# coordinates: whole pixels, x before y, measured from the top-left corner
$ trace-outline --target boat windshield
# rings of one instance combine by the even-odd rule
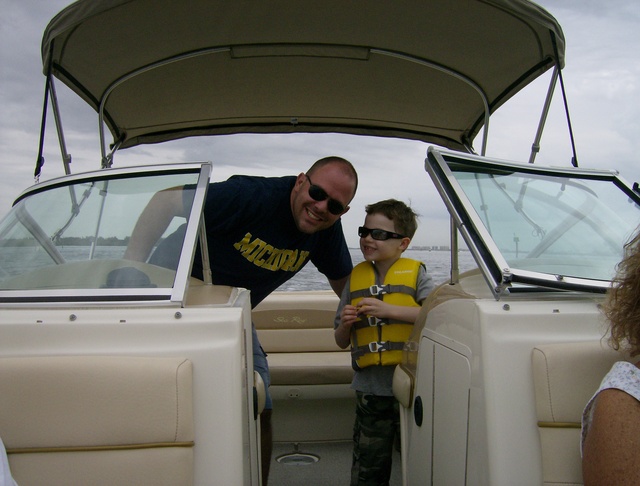
[[[432,173],[441,173],[447,181],[440,185],[465,228],[463,232],[497,286],[516,283],[532,284],[558,288],[605,291],[615,273],[616,264],[621,260],[624,244],[635,232],[640,222],[640,208],[637,195],[613,172],[549,168],[441,154],[431,151],[430,160],[440,168]]]
[[[178,284],[179,264],[186,239],[189,217],[174,218],[159,243],[172,234],[174,258],[160,258],[155,251],[145,263],[124,259],[125,251],[135,225],[151,197],[159,191],[174,188],[182,189],[187,215],[191,214],[200,175],[200,165],[185,165],[177,169],[166,168],[147,172],[124,170],[94,173],[81,177],[49,182],[23,195],[0,224],[0,299],[12,301],[18,294],[25,298],[35,291],[42,297],[57,297],[61,299],[95,300],[96,295],[157,300],[170,299],[174,289]]]

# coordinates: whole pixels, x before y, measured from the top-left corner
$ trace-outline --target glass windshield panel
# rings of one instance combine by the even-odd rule
[[[472,166],[451,164],[450,169],[471,203],[478,218],[511,268],[558,275],[599,280],[610,280],[615,273],[615,265],[621,260],[624,243],[632,236],[640,220],[640,207],[615,185],[612,180],[550,175],[504,170],[472,171]]]
[[[18,202],[0,224],[0,290],[102,289],[107,288],[172,288],[174,281],[180,252],[182,248],[186,218],[175,218],[157,244],[167,240],[166,236],[173,234],[171,247],[173,258],[159,258],[154,251],[147,262],[139,262],[123,259],[131,233],[143,210],[153,195],[162,190],[176,187],[183,191],[186,213],[188,215],[199,173],[194,171],[188,173],[140,175],[104,180],[87,180],[69,185],[54,186],[28,196]]]

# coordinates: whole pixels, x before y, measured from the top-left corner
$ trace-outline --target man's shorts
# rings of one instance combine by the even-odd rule
[[[267,356],[259,342],[255,326],[252,326],[253,357],[253,362],[254,370],[259,373],[264,383],[266,396],[265,407],[266,410],[272,410],[273,406],[269,390],[270,384],[270,374],[267,360]]]

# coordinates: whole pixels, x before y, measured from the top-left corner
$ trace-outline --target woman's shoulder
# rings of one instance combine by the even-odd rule
[[[633,363],[625,361],[619,361],[614,364],[609,372],[602,381],[600,388],[602,390],[613,388],[623,391],[640,401],[640,369]]]

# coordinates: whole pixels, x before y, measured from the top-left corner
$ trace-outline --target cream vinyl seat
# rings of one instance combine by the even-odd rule
[[[274,292],[253,310],[252,317],[261,345],[267,354],[271,377],[270,393],[274,402],[273,431],[275,442],[306,442],[336,440],[351,440],[355,408],[355,393],[350,387],[353,376],[350,351],[339,348],[335,342],[333,324],[338,302],[337,296],[332,292],[305,293],[304,302],[299,299],[300,292]]]
[[[310,301],[307,295],[304,306],[297,300],[295,292],[279,292],[272,295],[254,309],[252,316],[262,347],[268,355],[272,385],[327,385],[350,384],[353,377],[350,352],[339,348],[335,342],[333,324],[338,301],[334,294],[319,293]]]
[[[547,344],[534,347],[532,353],[532,362],[537,416],[541,445],[544,485],[583,485],[580,450],[581,419],[583,410],[614,362],[628,359],[627,356],[613,350],[604,341],[595,341]]]
[[[192,362],[183,358],[107,356],[55,356],[51,357],[14,357],[0,358],[0,429],[7,452],[13,477],[20,486],[44,485],[51,486],[76,484],[91,485],[137,484],[172,485],[193,485],[194,425],[192,395]]]

